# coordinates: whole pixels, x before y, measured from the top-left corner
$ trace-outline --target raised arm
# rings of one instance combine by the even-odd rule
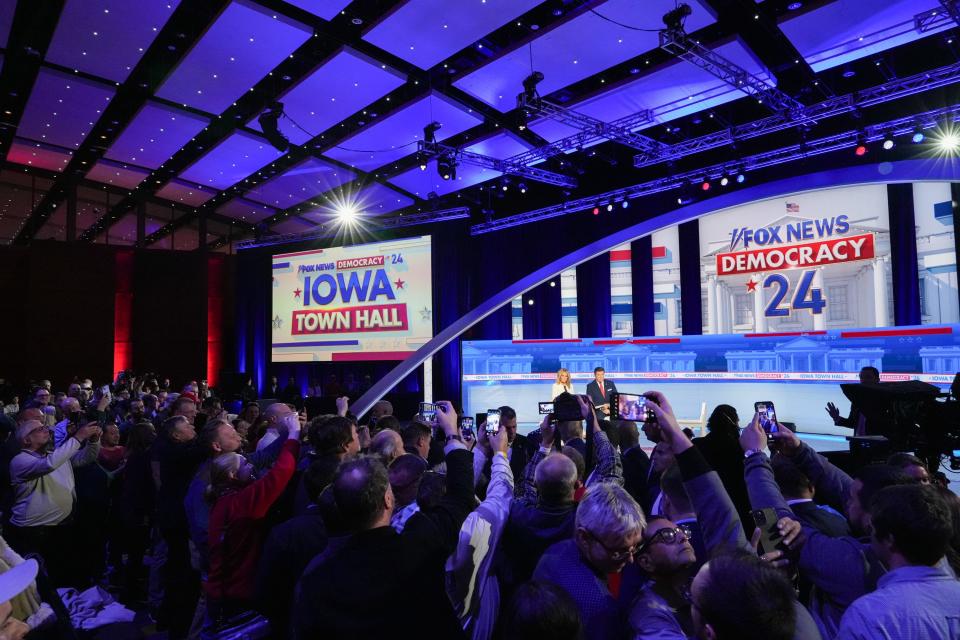
[[[770,436],[773,442],[772,448],[787,456],[792,457],[795,463],[811,481],[816,488],[818,501],[842,511],[852,488],[853,480],[849,475],[834,465],[803,442],[789,429],[783,428]]]
[[[622,465],[619,454],[612,445],[601,427],[594,408],[588,396],[576,396],[581,410],[582,417],[586,420],[587,428],[592,432],[593,448],[596,464],[585,483],[588,487],[602,482],[612,482],[622,486],[623,482]]]

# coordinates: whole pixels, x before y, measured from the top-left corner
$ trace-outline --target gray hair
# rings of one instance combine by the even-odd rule
[[[370,447],[370,452],[381,456],[386,460],[391,461],[395,458],[404,453],[403,441],[399,434],[390,430],[384,430],[373,437]]]
[[[646,520],[642,509],[629,493],[620,486],[610,482],[603,482],[590,488],[578,505],[575,522],[576,527],[585,529],[595,534],[606,532],[621,536],[646,528]]]

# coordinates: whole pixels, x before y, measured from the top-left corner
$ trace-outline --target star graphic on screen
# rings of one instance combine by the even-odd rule
[[[294,290],[294,294],[295,298],[300,298],[301,296],[302,290],[298,288]]]
[[[398,280],[393,282],[398,289],[403,289],[406,282],[398,278]]]
[[[281,317],[278,315],[273,319],[272,324],[274,329],[280,329],[282,326],[283,321]]]
[[[432,311],[426,307],[419,311],[419,312],[423,320],[429,320],[431,317]]]
[[[755,292],[756,288],[759,283],[754,281],[751,277],[746,284],[746,285],[748,292]]]

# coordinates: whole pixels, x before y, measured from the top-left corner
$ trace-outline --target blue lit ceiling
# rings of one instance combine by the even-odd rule
[[[62,202],[68,174],[104,202],[79,199],[78,229],[86,240],[133,243],[137,225],[125,197],[129,192],[149,202],[148,245],[164,248],[196,248],[196,216],[208,215],[208,239],[215,245],[252,234],[253,224],[280,233],[302,232],[322,223],[339,203],[352,202],[368,216],[465,204],[478,210],[531,208],[501,193],[503,175],[492,162],[532,153],[542,144],[569,140],[585,128],[534,115],[525,122],[515,105],[524,79],[534,70],[545,75],[536,90],[549,101],[608,124],[648,112],[648,120],[634,119],[629,128],[667,144],[767,115],[740,91],[697,66],[659,49],[661,17],[676,6],[676,0],[398,0],[374,3],[366,0],[212,0],[204,4],[177,0],[66,0],[61,8],[39,8],[30,0],[0,2],[0,79],[22,88],[0,122],[3,173],[21,181],[0,180],[0,243],[33,238],[66,239]],[[759,0],[753,3],[687,0],[692,10],[683,27],[702,46],[806,104],[957,61],[952,41],[958,26],[941,15],[919,30],[916,17],[939,6],[937,0]],[[615,174],[629,180],[634,149],[596,137],[561,150],[569,162],[539,158],[526,164],[576,177],[580,197]],[[454,180],[441,179],[436,159],[417,156],[426,124],[438,121],[437,142],[486,157],[486,164],[460,159]],[[276,100],[284,105],[277,129],[292,145],[279,151],[257,119]],[[531,194],[550,204],[570,190],[511,176],[531,186]],[[19,52],[27,39],[43,49]],[[32,177],[34,187],[25,188],[21,174]]]

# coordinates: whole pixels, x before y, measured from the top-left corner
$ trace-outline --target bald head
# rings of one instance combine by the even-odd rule
[[[75,398],[71,397],[67,397],[61,401],[60,406],[61,411],[65,414],[68,414],[80,411],[80,406],[79,401]]]
[[[547,504],[561,504],[573,502],[577,481],[577,469],[575,464],[568,456],[553,454],[542,460],[536,467],[534,481],[539,493],[541,501]]]
[[[378,419],[385,416],[393,414],[393,406],[388,400],[380,400],[374,404],[371,410],[371,418]]]
[[[420,482],[427,468],[427,462],[418,455],[410,454],[402,454],[389,467],[389,480],[398,506],[405,506],[416,500]]]
[[[404,446],[400,434],[392,430],[388,429],[379,432],[373,439],[370,448],[371,453],[380,456],[388,467],[395,459],[404,454]]]
[[[42,422],[44,417],[43,411],[38,408],[25,408],[17,415],[17,423],[22,424],[28,421],[34,420]]]
[[[264,417],[268,423],[275,426],[280,422],[283,417],[293,411],[286,403],[274,403],[269,405],[264,412]]]

